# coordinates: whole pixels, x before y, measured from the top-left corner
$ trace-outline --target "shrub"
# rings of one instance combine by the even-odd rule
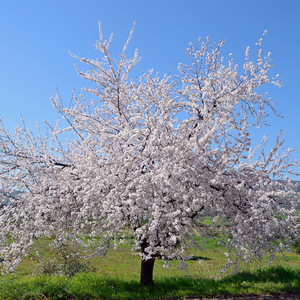
[[[294,242],[293,245],[293,250],[295,253],[300,254],[300,240],[298,240]]]
[[[70,243],[66,244],[61,244],[55,247],[52,251],[56,258],[52,258],[42,261],[33,267],[32,272],[33,275],[61,275],[69,277],[73,276],[77,273],[84,272],[95,272],[97,268],[91,266],[90,262],[87,257],[83,253],[83,251],[75,247]]]
[[[222,232],[221,232],[220,228],[218,228],[208,227],[206,230],[206,234],[211,237],[216,238],[218,238],[222,236]]]

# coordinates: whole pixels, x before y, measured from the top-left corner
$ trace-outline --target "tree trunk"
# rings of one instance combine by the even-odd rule
[[[141,271],[140,282],[140,286],[153,286],[153,270],[155,258],[152,258],[146,261],[142,260],[141,265]]]
[[[146,261],[142,259],[141,264],[140,287],[141,286],[153,286],[153,270],[155,258],[152,258]],[[146,240],[145,239],[141,245],[141,249],[142,253],[145,253],[144,249],[148,247],[148,244]]]

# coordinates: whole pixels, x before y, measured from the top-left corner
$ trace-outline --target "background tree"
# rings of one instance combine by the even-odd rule
[[[281,86],[280,79],[267,77],[272,64],[271,53],[262,58],[261,38],[258,43],[258,50],[255,62],[250,61],[248,47],[240,76],[231,54],[226,67],[220,53],[224,40],[216,44],[199,39],[200,47],[191,46],[186,50],[191,62],[190,66],[179,64],[180,76],[160,76],[151,70],[136,79],[129,78],[131,70],[139,61],[138,52],[131,58],[127,59],[125,53],[132,31],[118,60],[111,58],[108,50],[112,38],[108,42],[103,39],[100,26],[100,40],[95,47],[103,54],[102,60],[90,60],[71,55],[90,66],[90,70],[86,72],[78,71],[79,75],[95,84],[91,89],[87,87],[82,90],[96,97],[89,102],[83,95],[74,96],[74,104],[69,107],[64,107],[58,95],[52,103],[70,125],[63,129],[49,125],[52,136],[50,146],[47,138],[36,138],[23,127],[18,127],[13,137],[2,127],[0,146],[1,155],[1,187],[3,194],[15,189],[22,190],[0,214],[0,244],[3,263],[7,271],[12,271],[29,251],[34,239],[43,236],[54,237],[54,244],[70,241],[94,249],[94,255],[102,255],[110,246],[125,242],[129,230],[135,239],[131,249],[141,251],[141,285],[152,285],[154,260],[158,257],[167,261],[177,259],[181,261],[180,267],[186,268],[185,261],[192,257],[185,250],[195,244],[195,229],[201,234],[201,247],[205,242],[203,237],[209,235],[203,222],[208,216],[213,217],[213,225],[220,224],[224,234],[230,234],[232,238],[223,238],[221,243],[236,254],[236,262],[229,260],[223,271],[240,260],[247,261],[262,257],[266,251],[270,253],[270,262],[274,257],[274,253],[284,251],[298,235],[294,207],[298,195],[292,181],[285,174],[293,174],[292,167],[298,163],[289,159],[292,149],[283,150],[279,134],[275,145],[267,155],[265,149],[266,135],[258,147],[253,150],[249,133],[249,127],[266,125],[267,109],[277,114],[269,97],[254,91],[266,82]],[[63,145],[59,138],[60,134],[70,130],[76,137]],[[14,243],[8,243],[9,236]],[[86,241],[87,233],[91,238]]]

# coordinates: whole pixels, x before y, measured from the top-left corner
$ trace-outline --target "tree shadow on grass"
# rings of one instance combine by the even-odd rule
[[[237,274],[224,278],[224,281],[229,282],[227,283],[234,282],[245,281],[257,283],[261,282],[266,283],[264,282],[283,283],[289,283],[293,281],[297,281],[300,290],[300,269],[297,270],[293,269],[286,268],[279,266],[273,266],[267,268],[259,269],[253,272],[245,271],[238,272]]]
[[[204,261],[208,260],[212,260],[212,258],[200,256],[193,256],[192,258],[187,261],[191,261],[206,260]]]
[[[154,287],[146,288],[139,287],[138,282],[123,282],[122,285],[124,284],[123,289],[131,291],[136,295],[136,299],[176,297],[195,295],[205,297],[220,295],[226,296],[231,295],[267,294],[282,293],[300,293],[300,269],[289,269],[278,266],[276,267],[271,267],[254,271],[243,271],[236,274],[222,277],[219,279],[212,279],[189,277],[169,277],[154,279]]]

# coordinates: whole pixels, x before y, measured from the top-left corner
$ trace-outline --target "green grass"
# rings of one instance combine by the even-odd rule
[[[25,278],[7,277],[0,281],[0,295],[1,299],[62,299],[70,298],[75,299],[131,299],[173,297],[183,297],[189,295],[209,296],[218,295],[270,294],[275,293],[299,292],[300,288],[300,272],[299,270],[277,266],[277,267],[264,268],[253,271],[243,271],[238,274],[231,276],[227,276],[217,280],[210,278],[192,277],[156,276],[155,281],[155,286],[151,288],[140,287],[137,280],[123,278],[100,273],[94,274],[79,274],[69,278],[53,276]]]
[[[216,240],[209,240],[203,251],[196,249],[189,250],[196,257],[188,262],[189,277],[184,270],[175,268],[180,264],[175,260],[172,267],[167,269],[163,268],[163,261],[156,260],[154,267],[154,288],[144,288],[139,286],[140,266],[140,258],[137,253],[130,251],[129,245],[123,245],[116,249],[111,249],[104,258],[102,257],[93,258],[92,263],[99,270],[95,273],[82,273],[69,278],[56,276],[30,276],[32,266],[37,263],[35,255],[32,261],[29,256],[21,263],[14,275],[0,276],[0,299],[115,299],[139,299],[171,297],[183,297],[189,295],[209,296],[218,295],[230,295],[263,294],[300,292],[300,270],[299,263],[300,255],[295,253],[288,253],[288,262],[281,255],[274,261],[273,266],[269,267],[267,259],[251,264],[240,264],[240,272],[231,276],[232,270],[227,271],[220,279],[214,279],[215,275],[223,268],[226,262],[226,258],[223,253],[226,252],[225,248],[218,245]],[[52,257],[48,245],[50,240],[39,240],[37,244],[40,254],[43,258]],[[203,260],[203,264],[199,264],[198,260]]]

